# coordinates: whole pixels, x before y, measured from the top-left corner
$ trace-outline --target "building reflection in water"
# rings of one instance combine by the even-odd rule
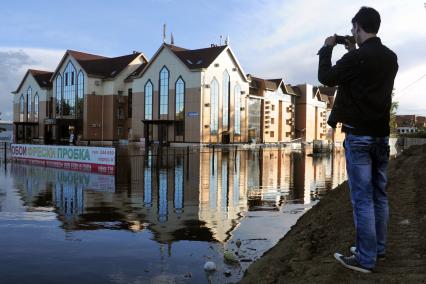
[[[281,210],[286,203],[299,203],[308,204],[346,179],[344,153],[316,157],[291,151],[286,148],[268,148],[247,150],[223,149],[205,149],[198,151],[185,149],[153,148],[146,151],[130,152],[118,158],[118,173],[116,177],[87,173],[74,172],[19,164],[13,164],[12,173],[25,205],[32,208],[53,207],[66,230],[87,230],[104,228],[137,231],[149,229],[157,242],[170,244],[176,240],[196,240],[225,242],[236,228],[245,211],[254,210]]]

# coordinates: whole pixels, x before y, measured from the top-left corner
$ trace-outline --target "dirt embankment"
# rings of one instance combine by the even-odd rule
[[[390,207],[390,220],[388,236],[387,256],[386,260],[380,261],[372,274],[365,274],[349,270],[343,267],[334,260],[333,253],[338,251],[349,255],[349,248],[354,242],[354,227],[347,183],[343,184],[323,198],[317,205],[300,218],[298,222],[282,240],[259,260],[249,267],[241,283],[391,283],[426,283],[426,145],[411,147],[400,156],[390,162],[388,192]]]

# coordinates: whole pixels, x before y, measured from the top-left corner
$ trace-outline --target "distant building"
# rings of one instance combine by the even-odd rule
[[[331,112],[337,92],[337,88],[336,87],[332,87],[320,86],[318,88],[321,94],[326,96],[327,100],[327,112],[326,116],[328,121],[329,115],[330,117]],[[345,136],[345,135],[342,131],[342,123],[337,123],[336,127],[335,129],[331,128],[327,123],[327,140],[334,143],[343,145],[342,144],[344,140]]]
[[[13,140],[13,122],[0,120],[0,142],[12,142]]]
[[[295,133],[297,138],[301,138],[303,142],[311,143],[315,140],[321,140],[326,141],[328,132],[327,119],[327,105],[329,102],[328,98],[325,94],[321,94],[320,90],[308,84],[303,84],[301,85],[293,86],[293,88],[298,95],[296,98],[296,129]]]
[[[36,142],[41,138],[42,140],[45,135],[45,120],[52,116],[52,84],[50,80],[53,72],[29,69],[25,74],[17,89],[13,92],[13,110],[14,138],[16,142]]]
[[[425,128],[426,126],[426,117],[424,116],[410,115],[396,115],[397,133],[402,134],[415,133],[420,128]]]
[[[282,79],[263,79],[248,75],[250,81],[249,98],[249,140],[261,143],[272,143],[289,142],[295,138],[295,107],[296,95],[290,85],[286,85]]]
[[[147,143],[153,142],[164,143],[201,143],[205,144],[224,143],[235,143],[248,142],[247,135],[247,110],[248,80],[236,57],[228,45],[219,46],[213,45],[207,48],[197,49],[187,49],[163,43],[145,68],[130,79],[133,83],[133,98],[132,139],[137,141],[141,139]]]

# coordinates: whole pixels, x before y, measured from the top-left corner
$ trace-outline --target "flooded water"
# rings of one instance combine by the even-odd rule
[[[274,245],[307,210],[325,193],[346,179],[344,153],[317,156],[307,155],[282,148],[245,149],[211,149],[193,150],[168,148],[147,150],[136,148],[120,149],[117,176],[110,176],[61,170],[14,163],[0,166],[0,283],[221,283],[237,281],[249,264]],[[239,263],[234,264],[224,263],[224,251],[232,252]],[[207,261],[214,261],[218,269],[215,273],[206,273],[203,268]],[[228,269],[232,276],[223,275]]]

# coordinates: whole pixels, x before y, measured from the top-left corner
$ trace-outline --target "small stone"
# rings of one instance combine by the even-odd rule
[[[186,278],[191,278],[192,277],[192,273],[190,272],[187,273],[183,276]]]
[[[230,269],[226,269],[224,272],[224,274],[227,278],[228,277],[232,275],[232,273]]]
[[[207,261],[204,266],[204,270],[207,271],[214,271],[218,268],[216,268],[216,264],[212,261]]]
[[[228,263],[234,263],[238,262],[238,260],[234,253],[227,251],[225,251],[224,254],[224,261]]]
[[[410,223],[411,222],[407,219],[405,219],[398,224],[403,225],[409,225]]]

